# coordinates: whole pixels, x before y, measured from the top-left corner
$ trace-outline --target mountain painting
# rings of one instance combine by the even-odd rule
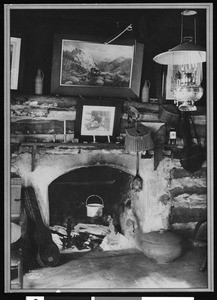
[[[62,40],[61,66],[60,79],[60,86],[90,86],[113,87],[125,87],[129,88],[131,84],[132,70],[134,50],[134,46],[102,44],[97,43],[69,40]]]

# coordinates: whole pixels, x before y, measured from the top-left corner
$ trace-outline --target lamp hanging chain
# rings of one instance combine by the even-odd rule
[[[196,45],[196,18],[194,16],[194,41]]]
[[[136,175],[139,175],[139,152],[137,148],[136,159]]]
[[[181,44],[183,41],[183,20],[184,16],[182,14],[181,21]]]
[[[186,15],[182,14],[181,21],[181,43],[183,43],[183,39],[184,27],[184,16]],[[196,38],[197,40],[196,35],[196,18],[194,15],[193,21],[193,25],[194,33],[193,31],[194,37],[194,42],[196,45]]]

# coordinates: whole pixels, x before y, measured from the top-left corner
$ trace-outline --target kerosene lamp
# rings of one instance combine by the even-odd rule
[[[181,43],[177,46],[171,49],[166,52],[159,54],[153,58],[154,61],[160,64],[176,66],[176,72],[174,72],[172,80],[175,83],[172,90],[174,97],[174,102],[178,107],[180,111],[193,111],[198,110],[194,104],[196,101],[200,100],[203,94],[203,88],[201,87],[202,75],[202,62],[206,62],[206,53],[203,48],[196,44],[196,16],[197,12],[192,10],[186,10],[181,13]],[[184,17],[193,17],[194,25],[194,37],[190,36],[183,36],[183,29]]]

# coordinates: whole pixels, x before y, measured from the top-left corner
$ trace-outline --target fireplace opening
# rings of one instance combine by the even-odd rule
[[[132,188],[131,190],[133,176],[121,170],[107,166],[92,166],[79,168],[62,175],[54,180],[48,187],[50,221],[50,226],[54,234],[60,228],[65,228],[65,240],[64,247],[69,249],[72,244],[84,248],[87,243],[91,239],[98,240],[98,246],[102,242],[104,237],[113,230],[113,234],[117,233],[124,234],[121,225],[121,217],[126,209],[131,209],[132,201]],[[91,204],[102,204],[102,209],[101,213],[94,216],[88,216],[88,209],[92,209]],[[71,233],[77,230],[80,236],[74,236],[74,241],[71,241]],[[75,243],[75,237],[78,239]]]

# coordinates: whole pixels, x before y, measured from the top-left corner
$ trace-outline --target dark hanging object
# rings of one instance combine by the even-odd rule
[[[154,149],[154,171],[156,171],[159,164],[163,157],[163,153],[164,145],[158,144],[160,145],[156,145]]]
[[[24,207],[26,211],[28,217],[33,221],[34,225],[34,238],[37,245],[37,260],[40,266],[46,267],[50,267],[54,266],[58,264],[60,258],[60,254],[58,246],[53,242],[51,233],[48,227],[45,226],[42,219],[35,194],[34,188],[29,186],[25,188],[23,192],[24,196]]]
[[[188,171],[193,172],[194,172],[200,169],[206,157],[205,156],[204,150],[201,144],[196,132],[195,125],[192,118],[189,113],[185,112],[184,114],[183,112],[183,117],[181,129],[182,134],[184,143],[184,146],[181,152],[180,157],[180,162],[183,168]],[[191,135],[190,118],[191,118],[195,136],[197,140],[197,145],[195,142],[194,143]]]

